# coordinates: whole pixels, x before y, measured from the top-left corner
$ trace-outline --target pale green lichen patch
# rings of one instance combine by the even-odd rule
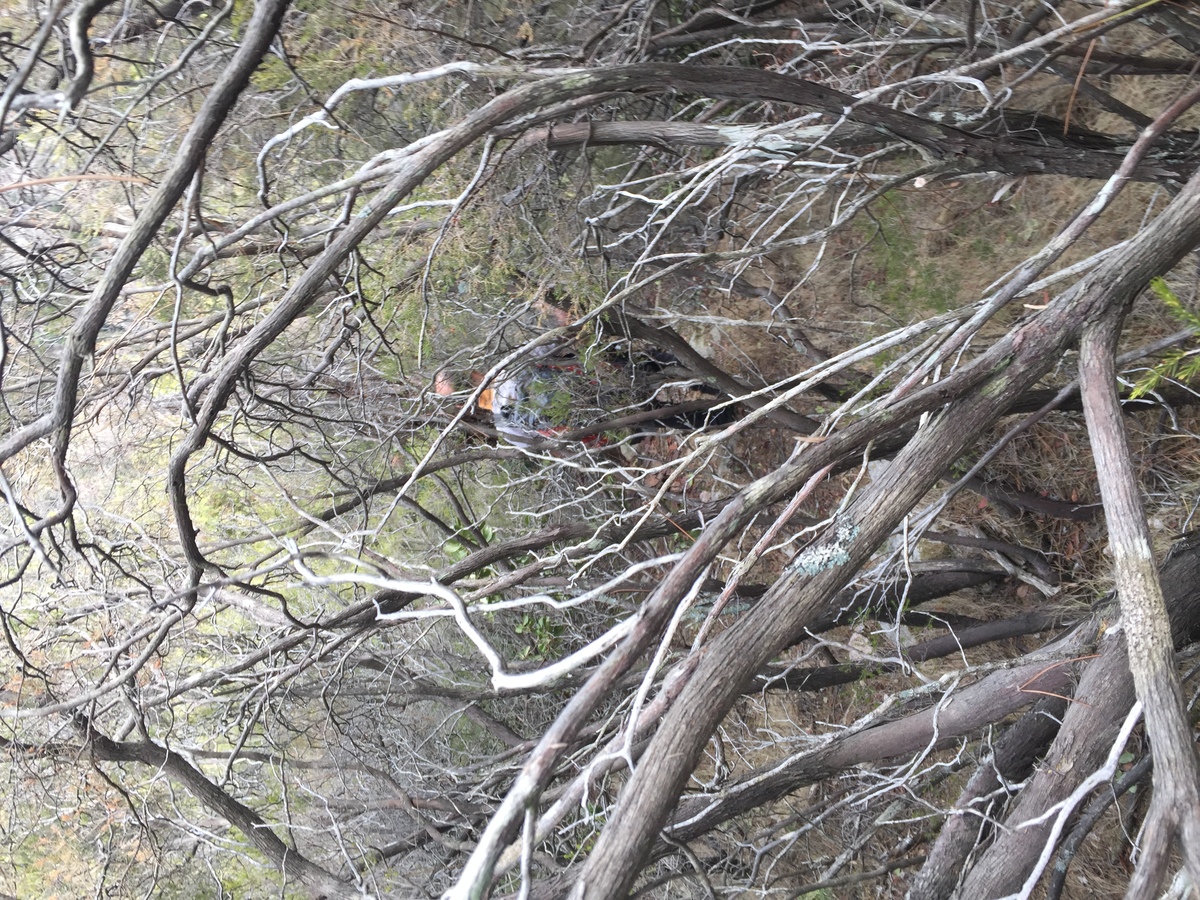
[[[849,562],[848,546],[859,534],[859,526],[847,521],[838,521],[834,538],[804,549],[790,565],[790,569],[811,576]]]

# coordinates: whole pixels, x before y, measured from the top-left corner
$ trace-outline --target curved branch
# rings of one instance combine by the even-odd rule
[[[902,654],[909,662],[918,663],[947,656],[984,644],[1039,632],[1055,626],[1061,620],[1061,616],[1048,612],[1033,612],[998,621],[953,630],[948,634],[919,643],[905,649]],[[761,672],[750,690],[755,692],[762,690],[814,691],[838,685],[853,683],[869,676],[904,670],[905,662],[897,661],[878,663],[856,663],[808,668],[789,668],[771,667]]]
[[[160,185],[137,218],[65,340],[61,351],[52,412],[10,433],[0,444],[0,461],[7,460],[44,437],[53,434],[54,456],[61,464],[67,453],[83,364],[94,351],[98,335],[134,269],[191,180],[217,132],[278,31],[289,0],[260,0],[247,28],[246,37],[204,101]],[[99,9],[100,4],[91,2],[80,9]]]

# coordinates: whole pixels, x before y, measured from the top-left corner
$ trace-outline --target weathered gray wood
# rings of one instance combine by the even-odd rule
[[[1031,782],[1023,790],[1017,804],[1004,821],[1005,829],[973,867],[958,896],[965,898],[1002,896],[1018,889],[1025,880],[1047,839],[1049,824],[1023,829],[1020,824],[1034,818],[1068,795],[1102,762],[1135,697],[1133,669],[1140,663],[1128,657],[1127,630],[1117,626],[1118,609],[1112,607],[1102,612],[1115,626],[1105,634],[1098,659],[1089,663],[1049,755]],[[1178,543],[1162,566],[1161,581],[1173,639],[1168,642],[1176,647],[1188,641],[1200,624],[1200,540],[1193,534]],[[914,896],[940,897],[946,894],[915,892],[920,881],[914,883]]]
[[[1009,727],[997,742],[993,753],[978,766],[944,822],[920,870],[911,881],[907,895],[912,900],[944,900],[954,892],[964,872],[964,863],[978,842],[982,824],[981,817],[994,814],[996,802],[982,802],[997,791],[1006,783],[1020,782],[1028,776],[1035,759],[1041,755],[1057,733],[1068,703],[1065,697],[1044,697]]]
[[[1088,665],[1049,753],[1030,782],[1021,793],[1017,806],[1004,820],[1004,830],[989,850],[975,863],[957,896],[981,900],[1005,896],[1020,889],[1049,837],[1052,821],[1047,821],[1032,827],[1021,827],[1022,823],[1036,818],[1068,795],[1103,762],[1119,729],[1135,698],[1123,633],[1108,631],[1100,645],[1099,657]]]
[[[872,552],[954,459],[1057,360],[1060,353],[1088,321],[1134,296],[1152,276],[1166,270],[1200,241],[1200,178],[1194,177],[1162,214],[1127,245],[1036,318],[1013,331],[959,374],[974,373],[976,390],[949,405],[947,411],[919,433],[880,478],[843,514],[843,524],[859,529],[854,538],[841,548],[839,562],[811,575],[797,574],[782,579],[745,619],[715,639],[705,650],[689,683],[662,722],[636,773],[630,780],[575,889],[574,896],[593,898],[622,896],[630,888],[659,828],[676,802],[710,735],[751,676],[773,655],[789,644]],[[829,547],[842,536],[826,538]]]
[[[1200,766],[1175,664],[1170,621],[1154,561],[1138,481],[1120,411],[1114,357],[1126,307],[1122,303],[1084,329],[1080,351],[1081,392],[1105,512],[1124,636],[1128,642],[1129,666],[1138,699],[1143,703],[1145,724],[1155,758],[1153,801],[1147,825],[1147,842],[1157,853],[1143,853],[1126,897],[1155,896],[1168,866],[1166,843],[1155,830],[1178,834],[1186,867],[1194,883],[1200,885]]]

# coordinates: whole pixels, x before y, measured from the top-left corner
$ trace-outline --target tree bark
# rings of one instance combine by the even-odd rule
[[[986,165],[1006,174],[1066,174],[1081,177],[1107,177],[1119,164],[1131,142],[1073,127],[1063,136],[1063,123],[1049,117],[1017,112],[971,130],[913,117],[898,119],[894,114],[884,117],[898,138],[922,135],[922,145],[935,150],[933,129],[943,129],[940,139],[979,160],[990,159]],[[852,122],[831,132],[829,125],[805,125],[789,129],[771,126],[714,125],[664,121],[585,122],[550,125],[527,133],[519,141],[519,149],[540,146],[551,149],[627,144],[642,144],[675,151],[682,147],[741,147],[748,155],[783,160],[792,155],[801,155],[818,143],[845,151],[880,142],[880,131],[863,116],[854,116]],[[1183,180],[1195,169],[1194,134],[1173,135],[1169,149],[1160,150],[1152,163],[1138,167],[1133,174],[1134,181],[1155,181],[1167,176]],[[832,96],[822,95],[820,106],[828,112],[840,112]],[[855,107],[854,97],[841,94],[846,109]]]
[[[1024,391],[1046,372],[1087,321],[1134,295],[1154,275],[1173,265],[1200,240],[1200,178],[1194,177],[1166,210],[1125,247],[1042,313],[1014,331],[967,367],[985,380],[969,397],[954,402],[937,420],[922,430],[880,477],[842,515],[855,535],[848,543],[830,535],[822,546],[837,563],[821,571],[790,573],[745,618],[706,647],[693,677],[662,723],[640,765],[628,783],[575,888],[573,896],[595,898],[620,896],[629,891],[657,832],[676,801],[713,730],[751,677],[767,660],[792,641],[834,593],[854,573],[953,460]]]
[[[1007,619],[953,630],[948,634],[906,648],[903,653],[906,660],[916,663],[947,656],[987,643],[1035,633],[1051,627],[1062,618],[1051,612],[1033,612]],[[813,691],[855,682],[865,677],[900,670],[903,664],[898,661],[894,663],[851,663],[818,667],[782,669],[774,666],[763,671],[752,686],[753,691],[773,690]]]
[[[1140,487],[1124,430],[1118,394],[1114,357],[1126,306],[1123,302],[1087,326],[1080,345],[1081,392],[1107,523],[1121,613],[1121,624],[1128,642],[1130,667],[1138,699],[1143,703],[1146,726],[1154,754],[1154,788],[1148,842],[1162,845],[1154,829],[1178,833],[1186,867],[1194,883],[1200,886],[1200,767],[1176,669],[1170,623],[1152,554],[1150,536],[1140,496]],[[1144,854],[1128,896],[1147,896],[1156,892],[1165,873],[1166,855]]]
[[[953,894],[964,872],[964,863],[978,842],[985,817],[992,815],[997,803],[983,801],[1009,782],[1018,782],[1027,777],[1035,761],[1053,740],[1067,706],[1067,698],[1044,697],[1003,733],[990,757],[981,761],[944,822],[924,864],[911,883],[906,896],[912,900],[944,900]]]

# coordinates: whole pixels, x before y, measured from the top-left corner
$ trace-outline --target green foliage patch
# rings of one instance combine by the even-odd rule
[[[930,252],[929,242],[916,225],[916,210],[910,209],[910,200],[899,192],[891,192],[874,208],[871,220],[866,226],[871,229],[867,253],[868,269],[866,288],[876,303],[903,319],[948,311],[955,306],[958,298],[959,278],[945,257]]]
[[[1167,381],[1187,382],[1200,375],[1200,347],[1173,349],[1158,363],[1139,378],[1130,394],[1130,399],[1137,399],[1155,390]],[[1151,280],[1150,287],[1157,298],[1180,323],[1200,334],[1200,316],[1188,309],[1160,276]]]

